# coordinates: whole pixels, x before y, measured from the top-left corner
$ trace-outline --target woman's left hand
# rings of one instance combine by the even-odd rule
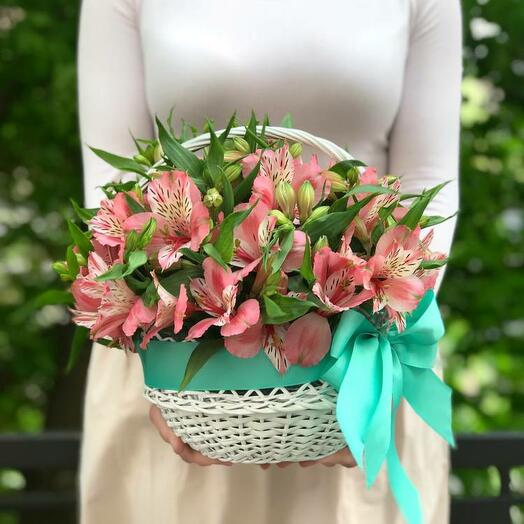
[[[305,461],[299,462],[300,467],[308,467],[320,464],[329,467],[339,465],[350,468],[355,467],[356,463],[349,449],[347,447],[331,455],[317,460]],[[284,468],[294,464],[293,462],[282,462],[276,464],[277,467]],[[269,468],[269,464],[260,466],[264,469]]]

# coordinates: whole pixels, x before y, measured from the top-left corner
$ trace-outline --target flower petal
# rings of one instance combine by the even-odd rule
[[[243,302],[237,310],[235,315],[221,328],[221,335],[225,337],[236,335],[238,335],[244,332],[250,327],[257,323],[260,317],[260,305],[256,299],[248,299],[247,301]]]
[[[247,329],[242,334],[230,336],[224,339],[224,344],[227,350],[234,355],[241,358],[249,358],[255,356],[259,351],[262,346],[262,335],[264,327],[260,318],[257,323]]]
[[[329,350],[331,343],[331,330],[327,319],[316,313],[312,312],[294,321],[290,326],[287,332],[285,340],[285,354],[290,363],[306,367],[315,365],[324,357]]]

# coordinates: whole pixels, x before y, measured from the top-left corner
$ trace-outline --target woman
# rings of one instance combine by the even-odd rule
[[[458,164],[461,61],[461,17],[459,0],[282,0],[223,0],[83,0],[79,44],[79,84],[80,118],[84,157],[86,205],[95,208],[103,194],[95,187],[118,175],[89,151],[87,144],[126,155],[134,150],[132,138],[153,136],[153,115],[164,118],[174,105],[176,125],[183,119],[200,126],[208,116],[221,126],[235,109],[244,120],[252,108],[261,115],[268,111],[272,122],[278,122],[287,111],[293,115],[296,126],[350,148],[351,153],[384,173],[402,174],[402,191],[412,193],[454,178],[430,205],[429,214],[448,215],[458,210]],[[158,415],[142,397],[142,372],[138,357],[94,344],[88,377],[81,476],[81,524],[145,523],[178,524],[303,524],[322,522],[333,524],[396,524],[402,521],[388,488],[384,470],[371,490],[365,487],[362,473],[354,468],[324,466],[336,464],[349,467],[353,462],[347,450],[314,467],[259,468],[255,466],[201,467],[210,462],[171,437]],[[397,442],[402,461],[421,494],[427,524],[442,524],[448,521],[448,451],[446,446],[404,403],[399,411]],[[432,249],[449,253],[455,226],[454,218],[436,227]]]

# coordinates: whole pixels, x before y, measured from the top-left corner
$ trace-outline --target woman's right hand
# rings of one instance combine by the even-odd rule
[[[216,459],[211,459],[194,450],[180,439],[167,424],[162,415],[160,410],[157,406],[151,405],[149,412],[149,417],[151,421],[156,428],[161,437],[166,443],[170,444],[174,452],[183,460],[188,463],[204,466],[216,465],[231,466],[232,464],[228,462],[223,462]]]

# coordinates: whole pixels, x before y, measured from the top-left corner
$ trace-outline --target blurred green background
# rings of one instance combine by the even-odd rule
[[[67,238],[64,216],[69,216],[69,196],[82,201],[82,176],[77,127],[75,57],[79,3],[65,0],[0,2],[0,318],[0,432],[34,432],[51,428],[70,429],[80,428],[82,390],[88,353],[69,376],[63,372],[72,333],[66,309],[51,305],[32,313],[22,307],[47,288],[59,285],[49,263],[63,256]],[[464,0],[464,67],[461,166],[461,212],[450,263],[439,298],[447,328],[443,349],[447,379],[455,390],[455,427],[456,431],[524,430],[524,206],[524,3],[519,0]],[[0,472],[0,485],[17,483],[13,472]]]

